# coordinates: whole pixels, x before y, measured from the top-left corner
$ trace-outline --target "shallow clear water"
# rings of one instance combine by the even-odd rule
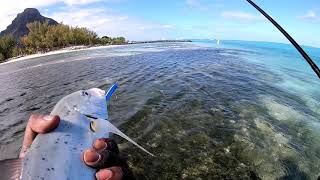
[[[111,121],[127,134],[157,156],[150,157],[123,140],[116,138],[123,152],[128,154],[130,165],[139,179],[208,179],[213,178],[250,179],[259,177],[263,179],[287,178],[316,179],[320,174],[320,102],[319,81],[308,66],[291,46],[282,44],[232,41],[222,41],[218,48],[211,40],[192,43],[165,43],[133,45],[76,52],[37,58],[14,63],[0,65],[0,159],[15,157],[18,153],[26,121],[31,112],[49,113],[56,102],[64,96],[74,91],[95,87],[106,88],[117,80],[121,86],[111,101],[109,112]],[[307,48],[313,58],[320,60],[320,49]]]

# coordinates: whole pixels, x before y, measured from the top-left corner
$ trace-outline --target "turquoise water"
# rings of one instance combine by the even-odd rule
[[[319,101],[318,103],[320,92],[319,90],[320,86],[319,79],[308,64],[293,46],[286,44],[266,42],[235,41],[230,40],[228,41],[222,41],[219,47],[217,46],[215,41],[200,41],[195,42],[206,47],[224,48],[231,49],[240,49],[249,52],[239,56],[248,60],[248,61],[262,65],[267,70],[276,74],[279,79],[276,81],[269,81],[273,84],[284,90],[296,95],[303,99],[315,113],[319,113]],[[320,62],[320,49],[314,47],[302,46],[304,50],[308,53],[315,63],[319,66]]]
[[[225,41],[221,41],[218,47],[215,41],[197,41],[198,44],[207,47],[247,51],[248,52],[236,55],[245,59],[250,62],[260,65],[271,74],[265,74],[266,82],[269,85],[275,87],[279,90],[279,94],[276,92],[268,94],[259,95],[257,102],[261,103],[266,109],[271,117],[274,118],[274,122],[268,122],[262,126],[260,120],[255,119],[257,127],[261,126],[262,130],[278,132],[279,134],[271,135],[271,132],[266,132],[271,136],[273,140],[278,141],[280,148],[277,150],[272,150],[270,155],[272,156],[278,153],[286,153],[286,148],[293,150],[290,158],[297,159],[301,158],[302,164],[306,164],[312,159],[311,165],[315,167],[309,170],[309,175],[314,173],[319,175],[319,163],[320,151],[319,147],[320,133],[320,83],[318,78],[306,62],[293,46],[287,44],[264,42]],[[304,50],[309,54],[316,64],[320,65],[320,49],[318,48],[303,46]],[[300,176],[301,174],[294,172],[295,176],[288,176],[289,178],[308,179],[308,176]],[[284,172],[296,171],[300,168],[303,169],[302,165],[295,168],[289,167],[285,168]],[[283,142],[289,146],[285,148],[281,148]],[[264,178],[269,179],[273,179],[267,173]]]
[[[222,41],[219,47],[215,41],[197,41],[192,43],[161,43],[132,45],[81,51],[36,58],[24,61],[0,65],[0,129],[0,159],[15,157],[19,151],[27,118],[32,112],[49,113],[58,100],[71,92],[94,87],[105,89],[115,82],[119,82],[120,87],[111,101],[109,111],[111,121],[124,132],[157,156],[150,157],[120,138],[116,138],[123,153],[127,154],[130,165],[138,179],[295,179],[317,179],[320,175],[320,102],[319,81],[308,65],[290,45],[270,43],[235,41]],[[320,50],[316,48],[307,47],[305,48],[319,65]]]

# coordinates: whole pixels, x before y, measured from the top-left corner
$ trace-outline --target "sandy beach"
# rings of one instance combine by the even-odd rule
[[[105,46],[92,46],[94,47],[86,46],[72,46],[64,48],[57,50],[55,50],[43,53],[40,52],[35,54],[28,55],[21,57],[17,57],[9,59],[6,62],[0,63],[0,65],[5,64],[12,63],[16,62],[30,59],[40,57],[57,54],[61,54],[64,53],[80,51],[94,49],[110,48],[116,46],[124,46],[122,45],[109,45]]]

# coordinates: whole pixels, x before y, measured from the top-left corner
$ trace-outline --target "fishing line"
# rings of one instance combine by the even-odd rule
[[[263,15],[281,32],[291,43],[299,52],[303,57],[309,64],[313,70],[317,75],[320,79],[320,71],[316,64],[313,61],[309,56],[297,42],[281,27],[276,21],[263,10],[256,4],[252,1],[251,0],[247,0],[247,2],[248,2]]]

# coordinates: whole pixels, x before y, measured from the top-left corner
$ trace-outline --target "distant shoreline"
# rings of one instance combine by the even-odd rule
[[[155,43],[161,43],[180,42],[193,42],[190,40],[157,40],[153,41],[133,41],[126,43],[128,44],[114,45],[104,45],[86,46],[87,45],[71,46],[54,50],[46,51],[48,52],[40,52],[33,54],[21,56],[14,57],[6,60],[5,62],[1,62],[0,65],[2,65],[17,62],[24,60],[26,60],[50,55],[61,54],[70,52],[74,52],[91,49],[108,48],[109,48],[117,46],[123,46],[132,44],[136,44]]]
[[[4,62],[0,63],[0,65],[12,63],[21,61],[35,58],[40,57],[52,55],[59,54],[67,53],[71,52],[75,52],[85,50],[92,49],[107,48],[117,46],[124,46],[122,45],[108,45],[92,46],[88,46],[82,45],[80,46],[71,46],[55,50],[53,50],[45,52],[40,52],[33,54],[22,56],[15,57],[8,59]]]
[[[152,43],[159,43],[174,42],[192,42],[192,40],[154,40],[150,41],[132,41],[127,43],[130,44],[137,44]]]

